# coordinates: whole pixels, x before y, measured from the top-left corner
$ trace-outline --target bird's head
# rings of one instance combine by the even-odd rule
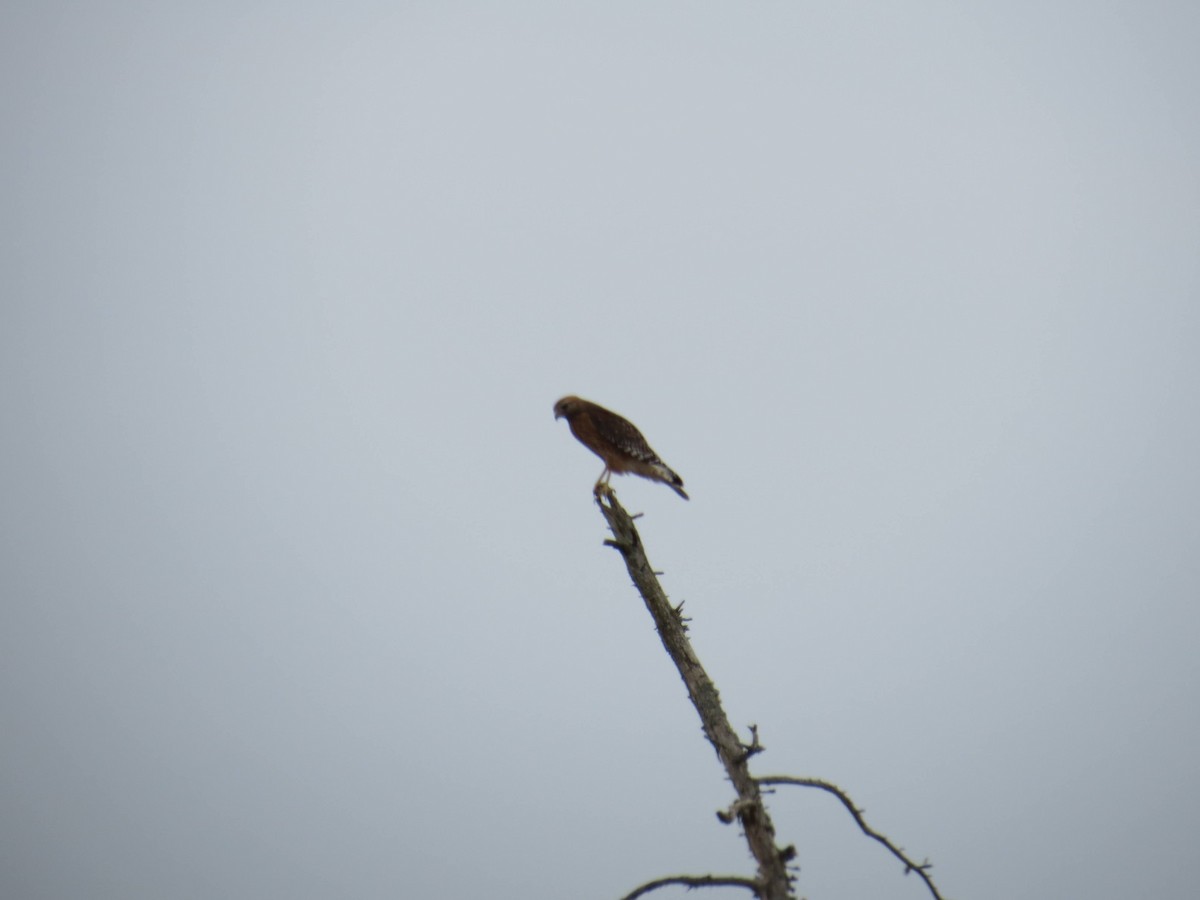
[[[582,402],[578,397],[571,395],[562,398],[554,404],[555,420],[565,417],[569,419],[571,415],[578,411],[581,406]]]

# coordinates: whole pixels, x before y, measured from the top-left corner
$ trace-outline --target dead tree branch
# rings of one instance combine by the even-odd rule
[[[887,837],[871,828],[865,820],[862,810],[857,807],[846,792],[834,784],[820,779],[785,776],[767,776],[756,779],[760,786],[789,785],[816,788],[832,794],[837,797],[850,813],[864,834],[879,842],[904,864],[906,876],[910,871],[915,872],[922,878],[935,900],[944,900],[928,872],[933,866],[928,860],[918,865],[911,859]]]
[[[623,897],[622,900],[633,900],[659,888],[672,885],[683,885],[689,888],[706,887],[719,887],[726,886],[747,888],[757,894],[759,889],[758,883],[751,879],[739,876],[722,876],[714,875],[692,876],[681,875],[661,878],[642,885]]]
[[[681,612],[670,604],[647,557],[632,518],[617,501],[610,488],[597,496],[597,502],[614,537],[605,543],[621,553],[630,575],[654,621],[664,647],[675,664],[701,720],[704,734],[713,747],[738,795],[734,810],[758,867],[757,879],[741,879],[740,886],[753,886],[760,900],[793,900],[792,879],[786,864],[795,854],[794,847],[778,848],[775,842],[775,829],[764,804],[757,780],[749,773],[748,758],[761,750],[756,733],[750,745],[744,744],[733,729],[722,707],[716,687],[703,668],[688,639]]]

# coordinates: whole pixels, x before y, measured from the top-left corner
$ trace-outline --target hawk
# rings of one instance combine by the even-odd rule
[[[566,418],[571,431],[576,438],[605,462],[605,467],[594,488],[594,493],[599,494],[608,490],[608,483],[613,473],[633,473],[649,479],[665,483],[684,499],[688,500],[681,477],[668,467],[649,445],[639,430],[630,422],[619,415],[589,401],[573,396],[565,396],[554,404],[555,419]]]

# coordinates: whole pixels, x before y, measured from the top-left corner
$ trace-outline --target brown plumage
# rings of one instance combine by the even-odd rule
[[[623,417],[591,402],[574,396],[565,396],[554,405],[555,418],[566,418],[573,435],[606,463],[593,491],[598,494],[606,491],[612,474],[631,473],[666,484],[687,501],[688,496],[682,487],[682,478],[668,467],[649,445],[638,429]]]

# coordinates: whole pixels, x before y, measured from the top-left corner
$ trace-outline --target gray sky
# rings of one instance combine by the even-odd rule
[[[0,13],[0,228],[0,877],[5,898],[612,898],[663,873],[753,871],[740,837],[713,816],[732,795],[590,500],[600,464],[551,417],[556,397],[575,392],[628,415],[687,482],[691,503],[648,481],[616,480],[674,600],[686,600],[695,644],[739,728],[756,721],[767,749],[755,770],[836,780],[957,899],[1194,897],[1200,745],[1200,474],[1200,12],[1194,3],[617,3],[7,4]],[[811,900],[925,895],[827,796],[798,791],[771,798],[781,840],[799,847],[800,892]]]

